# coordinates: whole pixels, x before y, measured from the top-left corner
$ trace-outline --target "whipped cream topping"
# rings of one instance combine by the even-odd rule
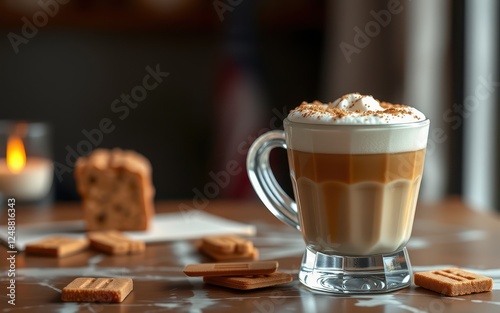
[[[349,125],[356,124],[391,124],[408,123],[422,121],[426,119],[423,113],[412,107],[404,105],[378,101],[369,95],[362,95],[358,93],[351,93],[343,96],[330,103],[322,103],[318,101],[311,103],[304,102],[289,113],[288,119],[293,122],[298,122],[318,124],[345,124]]]

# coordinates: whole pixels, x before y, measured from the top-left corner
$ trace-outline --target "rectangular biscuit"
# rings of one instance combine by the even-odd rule
[[[251,261],[259,259],[259,252],[257,248],[253,248],[253,249],[247,252],[243,253],[234,253],[230,254],[217,252],[207,248],[202,245],[200,248],[200,251],[216,261],[223,261],[227,262],[232,261]]]
[[[116,255],[133,254],[140,253],[145,251],[145,243],[142,241],[133,240],[118,231],[97,231],[87,233],[87,238],[88,236],[90,242],[90,246],[99,250],[107,253]]]
[[[242,253],[247,253],[253,250],[253,243],[250,241],[235,235],[225,235],[221,236],[207,236],[202,239],[202,246],[215,252],[223,254]]]
[[[483,292],[492,290],[493,285],[493,281],[491,278],[473,273],[457,268],[452,268],[448,269],[438,270],[433,271],[414,273],[414,283],[419,286],[445,295],[450,296],[457,296]]]
[[[113,302],[115,303],[122,302],[133,289],[133,282],[131,278],[91,278],[81,277],[75,279],[65,287],[63,288],[61,297],[62,301],[73,302]]]
[[[266,275],[252,276],[244,276],[216,277],[218,276],[205,277],[203,278],[205,283],[215,285],[241,290],[249,290],[279,285],[289,283],[293,280],[291,274],[283,273],[276,272],[271,274]]]
[[[270,274],[276,271],[278,267],[278,261],[259,261],[257,262],[226,263],[212,263],[190,264],[184,268],[184,273],[188,276],[194,277],[195,276],[235,276],[258,275]]]
[[[86,239],[80,239],[68,237],[56,236],[51,236],[43,239],[32,243],[28,243],[25,248],[25,252],[28,254],[32,254],[49,256],[62,257],[67,256],[86,249],[89,245],[89,241]]]

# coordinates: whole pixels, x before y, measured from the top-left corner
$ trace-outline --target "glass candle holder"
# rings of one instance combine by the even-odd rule
[[[53,182],[53,168],[51,134],[50,127],[47,123],[39,122],[9,121],[0,121],[0,193],[3,198],[15,198],[17,202],[35,202],[47,199],[51,191]]]

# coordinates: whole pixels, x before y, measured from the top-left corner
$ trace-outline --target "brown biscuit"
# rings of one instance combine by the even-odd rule
[[[259,252],[257,248],[253,248],[253,249],[247,252],[243,253],[234,253],[230,254],[217,252],[203,246],[200,247],[200,251],[216,261],[227,261],[225,262],[234,261],[249,261],[258,260],[259,256]]]
[[[491,278],[473,273],[457,268],[451,268],[442,270],[414,273],[414,283],[419,286],[448,296],[457,296],[488,291],[492,290],[493,285],[493,281]]]
[[[283,273],[276,272],[271,274],[265,275],[254,276],[230,277],[204,277],[204,282],[210,284],[215,285],[241,290],[248,290],[267,287],[290,283],[293,280],[291,274]]]
[[[207,236],[202,239],[202,245],[205,249],[210,250],[222,254],[243,253],[247,253],[253,250],[253,243],[250,241],[235,235],[224,235],[222,236]]]
[[[32,254],[49,256],[62,257],[70,255],[83,250],[87,248],[90,242],[86,239],[77,239],[75,238],[56,236],[45,238],[39,241],[27,244],[24,251],[28,254]]]
[[[75,279],[65,287],[63,288],[61,297],[62,301],[75,302],[122,302],[133,289],[133,281],[129,278],[89,278],[81,277]]]
[[[270,274],[276,271],[278,267],[278,261],[261,261],[259,262],[226,263],[213,263],[191,264],[187,265],[184,269],[184,273],[188,276],[205,276],[203,277],[212,276],[235,276],[258,275]]]
[[[127,237],[119,231],[97,231],[87,233],[90,242],[90,246],[94,248],[107,253],[116,255],[133,254],[141,253],[145,251],[145,242],[133,240]]]

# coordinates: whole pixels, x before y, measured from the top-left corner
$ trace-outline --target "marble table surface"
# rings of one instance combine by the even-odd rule
[[[336,296],[313,291],[303,286],[296,278],[304,246],[300,233],[278,221],[258,201],[235,201],[213,200],[201,211],[255,226],[256,234],[250,237],[260,252],[260,260],[279,260],[280,271],[293,274],[294,281],[286,285],[252,291],[238,291],[204,284],[201,279],[187,277],[181,271],[186,264],[211,261],[197,251],[196,240],[190,239],[150,243],[144,254],[121,256],[112,256],[89,250],[63,258],[45,257],[26,255],[22,252],[12,253],[5,247],[1,247],[0,267],[3,290],[0,294],[0,307],[3,312],[58,312],[62,313],[85,312],[294,312],[410,312],[414,313],[467,312],[500,312],[500,217],[494,214],[479,213],[468,207],[458,198],[451,198],[441,202],[419,204],[411,240],[407,246],[414,271],[420,271],[455,266],[464,268],[492,277],[494,281],[494,289],[490,292],[458,297],[446,297],[413,285],[408,288],[387,294],[371,295]],[[61,289],[76,277],[131,277],[134,282],[134,290],[121,304],[89,303],[67,303],[60,301]],[[16,207],[16,225],[78,220],[83,215],[78,203],[70,203],[59,203],[43,208],[23,207]],[[163,201],[156,204],[157,212],[183,212],[187,214],[197,214],[196,210],[188,212],[179,208],[192,205],[191,200],[181,201]],[[2,206],[1,225],[7,225],[7,203]],[[15,278],[15,305],[12,305],[9,286]],[[16,259],[14,267],[15,274],[12,278],[12,258]]]

